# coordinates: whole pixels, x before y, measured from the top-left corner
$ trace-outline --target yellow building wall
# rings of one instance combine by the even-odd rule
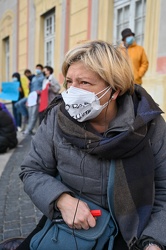
[[[73,46],[78,42],[82,40],[86,40],[87,39],[88,27],[88,9],[89,5],[88,4],[88,0],[80,1],[82,0],[70,0],[70,16],[69,37],[69,49]],[[98,23],[98,37],[96,38],[101,39],[107,41],[112,42],[113,26],[113,10],[114,4],[113,6],[114,1],[112,0],[104,0],[99,0],[99,4]]]
[[[13,72],[12,71],[13,52],[13,32],[13,28],[14,14],[12,11],[8,11],[6,12],[5,12],[0,21],[0,83],[5,80],[6,80],[6,76],[5,73],[6,73],[4,69],[6,64],[5,56],[5,52],[4,39],[8,37],[9,37],[9,45],[10,57],[9,74],[11,76]]]
[[[75,0],[70,0],[70,15],[69,34],[69,48],[73,47],[75,45],[80,41],[88,39],[87,38],[88,20],[88,0],[81,1]]]
[[[159,33],[158,35],[160,22],[159,23],[160,13],[160,9],[161,5],[160,0],[156,1],[147,0],[146,13],[145,34],[144,43],[144,47],[148,57],[149,63],[149,67],[147,72],[144,78],[143,79],[143,85],[142,85],[160,106],[161,109],[165,112],[166,112],[166,97],[165,99],[166,93],[166,75],[162,75],[157,73],[156,68],[157,70],[157,59],[158,41]],[[163,116],[166,120],[166,114],[163,114]]]
[[[108,42],[113,42],[113,31],[114,9],[114,1],[112,0],[104,0],[104,5],[102,0],[99,0],[99,6],[98,23],[98,39],[104,40]]]
[[[19,0],[18,3],[18,14],[19,12],[18,19],[18,72],[22,74],[27,67],[28,53],[28,15],[29,15],[28,10],[28,1],[26,0]]]

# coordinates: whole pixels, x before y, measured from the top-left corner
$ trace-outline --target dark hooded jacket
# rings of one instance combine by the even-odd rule
[[[3,109],[1,105],[0,106],[0,153],[5,153],[8,148],[10,149],[16,147],[18,142],[17,139],[16,129],[13,121],[10,115],[4,110]]]

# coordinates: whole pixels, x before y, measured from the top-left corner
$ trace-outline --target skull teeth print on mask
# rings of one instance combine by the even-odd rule
[[[100,100],[104,95],[108,93],[108,91],[112,88],[109,86],[107,87],[98,93],[96,94],[92,92],[82,89],[71,86],[67,91],[62,92],[62,97],[65,103],[65,108],[71,116],[79,122],[81,122],[92,119],[97,117],[105,107],[109,104],[110,100],[103,105],[100,105]],[[97,95],[103,93],[98,99]]]

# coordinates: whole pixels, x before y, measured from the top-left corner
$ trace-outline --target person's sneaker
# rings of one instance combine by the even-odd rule
[[[30,135],[32,133],[30,131],[26,130],[22,132],[24,135]]]
[[[35,135],[35,134],[32,130],[31,132],[29,131],[25,131],[27,130],[23,131],[22,133],[24,136],[31,135]]]
[[[18,132],[21,132],[22,131],[21,127],[18,126],[17,129]]]
[[[28,117],[26,116],[22,116],[22,122],[21,131],[25,131],[26,127],[28,123]]]
[[[11,238],[7,239],[0,243],[0,250],[16,250],[19,245],[23,242],[25,238],[21,237],[14,237],[16,238]]]
[[[26,131],[22,131],[23,136],[24,135],[28,135],[29,133]]]

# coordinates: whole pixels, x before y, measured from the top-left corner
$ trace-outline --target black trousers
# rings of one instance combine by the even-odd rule
[[[129,250],[129,249],[120,232],[119,232],[116,238],[115,238],[113,250]]]

